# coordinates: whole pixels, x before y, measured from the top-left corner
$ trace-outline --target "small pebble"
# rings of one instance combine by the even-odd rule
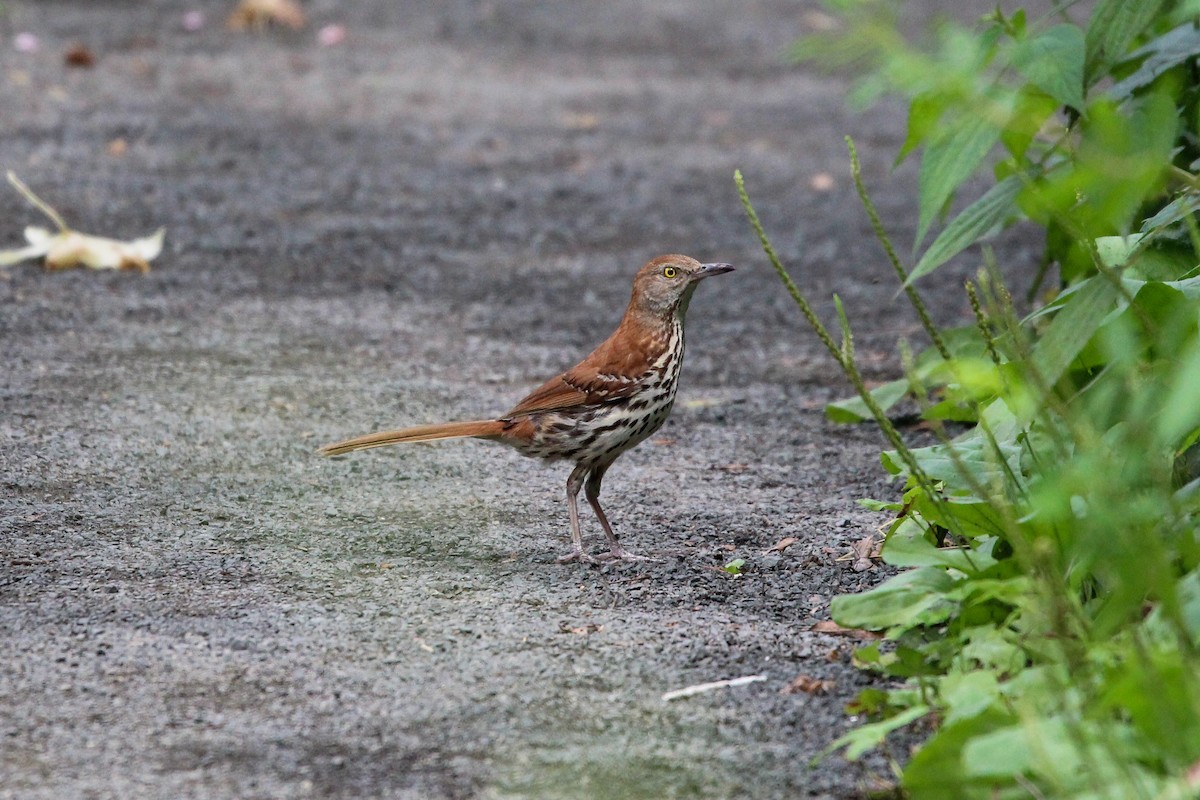
[[[339,44],[345,39],[346,34],[346,30],[344,26],[339,24],[328,24],[321,28],[317,34],[317,41],[319,45],[327,47]]]
[[[35,35],[28,32],[20,32],[14,38],[14,47],[18,52],[25,53],[32,53],[37,51],[40,46],[40,39]]]
[[[190,32],[196,32],[203,28],[205,24],[205,16],[202,11],[194,10],[183,13],[181,24],[184,30]]]

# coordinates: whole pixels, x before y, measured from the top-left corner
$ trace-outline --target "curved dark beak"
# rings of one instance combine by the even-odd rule
[[[734,267],[726,263],[708,263],[701,265],[700,269],[693,273],[690,278],[691,282],[695,282],[711,276],[717,275],[734,271]]]

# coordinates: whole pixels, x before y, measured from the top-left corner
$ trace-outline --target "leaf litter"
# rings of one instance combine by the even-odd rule
[[[28,243],[25,247],[0,251],[0,267],[12,265],[28,259],[44,257],[44,268],[54,270],[82,266],[92,269],[137,270],[143,273],[149,272],[149,263],[161,253],[165,232],[165,227],[147,237],[125,241],[87,234],[70,229],[56,210],[36,195],[11,171],[7,171],[7,179],[28,202],[47,216],[57,227],[57,232],[37,226],[27,226],[23,233]]]

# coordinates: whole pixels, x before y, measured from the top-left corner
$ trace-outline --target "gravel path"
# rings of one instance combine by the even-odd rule
[[[222,2],[22,2],[0,4],[0,165],[14,170],[80,230],[130,238],[167,226],[167,248],[149,273],[45,272],[29,263],[0,272],[0,634],[0,798],[485,798],[856,797],[887,769],[882,760],[808,762],[851,723],[842,708],[868,680],[849,664],[854,642],[813,631],[833,596],[881,579],[838,559],[881,522],[854,502],[894,491],[879,474],[877,431],[827,425],[820,407],[847,390],[766,266],[732,188],[739,167],[778,246],[827,315],[836,289],[859,324],[859,352],[875,378],[891,374],[895,339],[916,333],[853,195],[841,136],[853,132],[897,241],[911,241],[914,175],[888,168],[904,129],[899,107],[846,113],[844,81],[786,65],[780,53],[808,22],[809,6],[777,0],[724,3],[311,2],[308,31],[226,32]],[[595,568],[554,564],[566,541],[565,467],[547,468],[504,449],[471,442],[397,448],[331,461],[314,456],[316,445],[378,428],[494,414],[585,353],[616,325],[638,265],[663,251],[738,264],[736,274],[703,285],[690,309],[688,358],[675,414],[658,436],[616,463],[605,483],[606,507],[628,546],[662,561]],[[37,214],[7,188],[0,192],[0,246],[14,245]],[[761,673],[767,680],[665,703],[662,693],[697,683]],[[944,320],[961,319],[968,309],[951,281],[931,298]],[[828,694],[783,693],[799,674],[833,682]],[[62,54],[80,41],[97,57],[93,68],[67,68]],[[331,22],[346,26],[344,42],[321,48],[314,31]],[[40,38],[36,53],[17,52],[12,37],[28,30]],[[184,11],[207,12],[201,31],[183,31]],[[737,557],[747,562],[741,577],[719,569]],[[597,547],[600,529],[585,516],[585,535]]]

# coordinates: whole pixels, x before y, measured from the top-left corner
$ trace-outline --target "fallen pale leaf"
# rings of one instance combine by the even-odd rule
[[[799,539],[795,537],[785,537],[780,540],[774,545],[766,550],[765,553],[778,552],[782,552],[795,543],[799,542]]]
[[[242,0],[227,19],[227,26],[234,30],[244,30],[248,28],[260,30],[272,23],[286,26],[296,30],[304,28],[307,23],[307,18],[301,6],[294,0]]]
[[[810,178],[809,185],[812,190],[819,192],[825,192],[829,191],[835,187],[835,181],[832,175],[822,172],[814,175]]]
[[[860,629],[846,628],[831,620],[822,620],[814,624],[810,630],[815,632],[833,635],[839,635],[868,640],[882,638],[882,634],[875,632]]]
[[[28,246],[0,252],[0,266],[7,266],[31,258],[44,257],[44,266],[48,269],[63,269],[79,266],[95,269],[138,270],[144,273],[149,270],[149,262],[161,253],[165,232],[162,228],[150,236],[129,241],[123,241],[80,233],[70,229],[55,210],[35,195],[13,172],[9,171],[7,177],[10,183],[33,205],[49,217],[58,228],[57,232],[35,226],[26,227],[24,233]]]

